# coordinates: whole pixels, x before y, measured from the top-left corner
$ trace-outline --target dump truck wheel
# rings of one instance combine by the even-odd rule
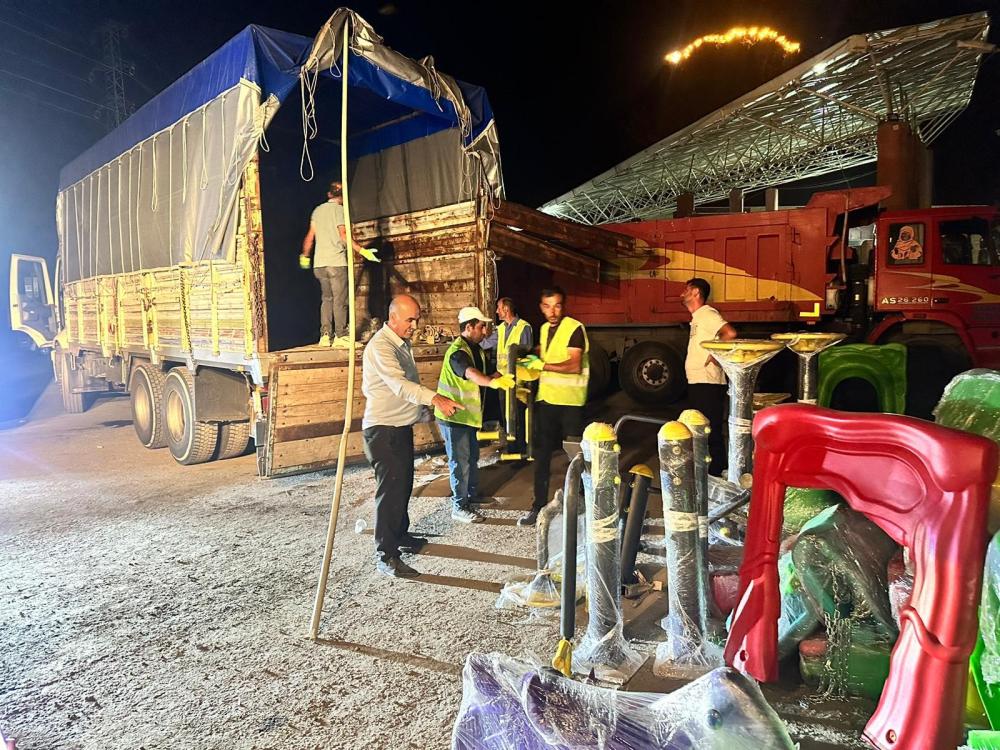
[[[588,400],[602,396],[608,389],[611,379],[611,366],[608,354],[600,345],[591,342],[588,354],[590,375],[588,383]]]
[[[176,367],[167,374],[163,389],[163,423],[168,448],[176,461],[184,465],[193,465],[211,460],[215,454],[219,437],[219,427],[216,423],[198,422],[194,420],[194,379],[187,367]]]
[[[247,450],[249,444],[250,428],[250,421],[222,423],[220,427],[218,459],[222,460],[243,455]]]
[[[625,351],[619,369],[619,380],[622,387],[631,398],[640,403],[647,404],[663,404],[673,402],[679,397],[684,385],[683,365],[680,358],[675,351],[666,344],[656,341],[643,341]]]
[[[167,443],[164,426],[163,391],[166,375],[161,369],[149,364],[141,364],[135,368],[130,379],[129,390],[134,429],[141,444],[146,448],[155,449],[166,447]]]
[[[68,413],[81,413],[85,411],[85,394],[72,392],[74,378],[70,360],[71,355],[64,352],[57,351],[57,374],[64,411]]]

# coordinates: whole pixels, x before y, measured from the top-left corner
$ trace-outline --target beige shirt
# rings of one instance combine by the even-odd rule
[[[340,227],[345,224],[344,210],[342,205],[332,199],[314,208],[311,218],[311,223],[315,230],[315,236],[314,267],[344,267],[348,266],[346,244],[340,235]]]
[[[685,364],[686,375],[688,383],[726,384],[726,379],[723,371],[714,361],[706,365],[706,361],[711,354],[700,346],[701,342],[714,339],[722,327],[727,323],[716,309],[708,305],[703,305],[692,314],[689,339]]]
[[[400,337],[386,324],[369,341],[364,348],[362,375],[362,391],[366,399],[365,411],[362,423],[363,429],[374,426],[394,426],[399,427],[413,425],[425,417],[425,408],[431,404],[436,392],[421,385],[410,342]]]

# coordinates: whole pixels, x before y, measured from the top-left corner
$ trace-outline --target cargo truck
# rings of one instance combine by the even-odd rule
[[[298,254],[313,206],[324,200],[329,179],[340,178],[341,44],[349,38],[348,179],[355,242],[379,249],[381,264],[356,259],[358,326],[376,326],[393,294],[411,292],[424,306],[414,352],[423,384],[436,387],[442,355],[457,330],[457,310],[469,304],[492,310],[497,294],[496,268],[505,258],[598,280],[599,256],[628,257],[635,243],[621,234],[574,225],[504,200],[495,125],[486,92],[391,51],[359,15],[340,9],[313,39],[251,25],[62,170],[57,205],[58,253],[52,282],[45,259],[15,254],[10,273],[12,326],[50,350],[65,410],[79,413],[96,392],[128,391],[136,435],[147,449],[167,448],[179,464],[195,464],[242,454],[252,444],[261,476],[274,476],[334,466],[344,423],[348,354],[318,346],[318,286],[311,273],[298,270]],[[360,427],[364,399],[357,386],[347,456],[352,460],[362,457]],[[438,444],[439,436],[431,423],[416,428],[417,449]]]

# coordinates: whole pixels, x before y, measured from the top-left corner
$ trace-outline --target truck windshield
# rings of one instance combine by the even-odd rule
[[[941,221],[939,225],[942,257],[945,264],[955,265],[1000,266],[998,258],[996,238],[997,226],[995,221],[992,226],[985,218],[971,217],[957,220]]]

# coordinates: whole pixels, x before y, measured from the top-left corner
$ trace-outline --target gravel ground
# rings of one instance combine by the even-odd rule
[[[526,623],[493,607],[501,584],[533,568],[535,535],[514,525],[531,478],[498,468],[484,474],[501,501],[485,510],[489,522],[470,526],[452,523],[444,497],[415,497],[410,506],[415,529],[433,540],[423,553],[409,559],[424,575],[413,581],[394,581],[375,574],[370,528],[355,534],[356,520],[372,518],[373,474],[366,466],[349,469],[319,642],[307,637],[333,486],[333,472],[275,480],[257,480],[253,456],[192,467],[177,467],[166,450],[147,452],[135,440],[125,398],[101,399],[83,415],[60,414],[57,394],[51,387],[26,423],[0,433],[0,727],[16,735],[23,750],[197,748],[310,750],[314,748],[447,748],[462,693],[461,666],[470,650],[550,656],[558,636],[555,622]],[[443,485],[441,458],[432,457],[419,464],[424,493]],[[809,721],[808,704],[792,695],[789,705],[798,706],[797,727]],[[850,735],[827,728],[837,747]]]

